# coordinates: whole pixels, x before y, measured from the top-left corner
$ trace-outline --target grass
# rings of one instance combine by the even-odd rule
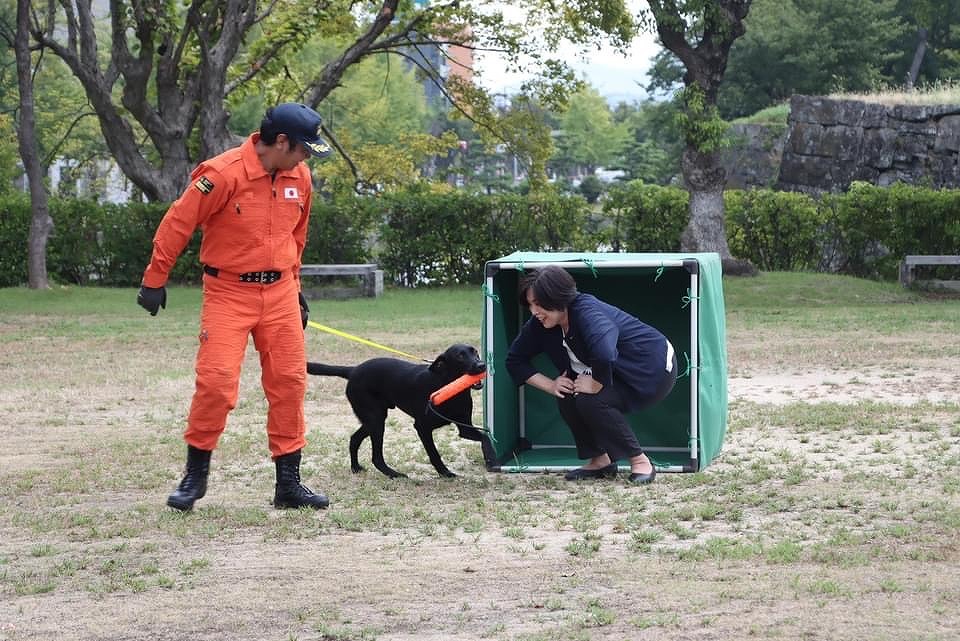
[[[789,104],[785,102],[778,105],[771,106],[760,110],[751,115],[735,119],[731,122],[735,124],[753,124],[772,125],[785,128],[787,124],[789,113]]]
[[[918,638],[947,639],[960,627],[959,526],[960,402],[813,401],[800,391],[789,402],[739,401],[730,405],[728,433],[720,456],[704,473],[663,475],[646,489],[615,482],[568,484],[555,474],[487,474],[477,445],[457,438],[454,430],[437,430],[438,448],[458,479],[438,479],[405,417],[392,417],[386,435],[388,460],[411,477],[403,481],[349,473],[346,442],[355,425],[339,380],[311,380],[306,401],[310,434],[303,466],[304,482],[333,498],[326,512],[272,510],[273,468],[266,454],[257,354],[249,349],[238,402],[214,458],[208,495],[191,514],[173,513],[162,506],[181,474],[184,449],[180,434],[193,385],[192,365],[200,297],[196,288],[170,288],[167,308],[153,319],[136,306],[134,290],[66,288],[48,290],[0,289],[0,547],[0,639],[63,638],[136,638],[261,639],[356,639],[414,638],[432,630],[447,638],[552,639],[636,638],[647,629],[666,639],[703,637],[813,638],[827,628],[836,639]],[[730,375],[756,379],[771,371],[854,371],[856,382],[836,386],[868,391],[880,381],[897,389],[935,371],[946,386],[960,384],[960,300],[928,297],[888,284],[827,275],[774,273],[724,281]],[[435,290],[388,290],[382,298],[313,302],[312,320],[426,358],[455,340],[479,344],[482,293],[476,286]],[[346,364],[383,354],[321,331],[307,333],[308,355]],[[850,611],[870,611],[870,619],[847,616]]]
[[[874,102],[890,106],[895,105],[955,105],[960,103],[960,84],[954,81],[938,82],[932,85],[919,87],[913,91],[906,91],[901,88],[879,89],[875,91],[862,93],[840,93],[830,96],[839,99],[861,100],[867,102]]]

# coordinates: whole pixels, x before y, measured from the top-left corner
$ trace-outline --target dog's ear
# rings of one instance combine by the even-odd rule
[[[442,374],[446,373],[447,367],[446,358],[445,354],[440,354],[429,367],[429,371],[433,373]]]

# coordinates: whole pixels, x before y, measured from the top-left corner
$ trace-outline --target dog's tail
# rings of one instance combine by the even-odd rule
[[[350,375],[354,368],[351,366],[337,366],[314,362],[307,362],[307,373],[311,375],[324,376],[336,376],[347,379]]]

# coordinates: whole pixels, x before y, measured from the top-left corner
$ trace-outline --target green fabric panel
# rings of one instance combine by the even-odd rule
[[[725,319],[725,308],[722,285],[722,266],[718,254],[697,254],[700,263],[701,285],[699,320],[699,361],[700,373],[698,389],[700,410],[699,415],[699,432],[701,453],[701,470],[719,454],[726,433],[728,412],[727,361]]]
[[[727,403],[725,329],[720,258],[715,254],[658,254],[542,253],[518,252],[487,264],[487,275],[492,277],[492,291],[485,292],[493,303],[484,314],[483,330],[484,350],[494,372],[484,389],[484,419],[494,438],[494,448],[500,462],[516,457],[517,448],[573,444],[572,437],[559,415],[554,399],[534,388],[524,387],[522,409],[518,392],[504,365],[510,342],[530,315],[516,293],[521,270],[497,268],[498,263],[515,263],[535,268],[537,263],[567,262],[580,291],[590,293],[631,313],[665,333],[676,349],[681,375],[671,395],[655,407],[628,416],[640,443],[658,465],[679,465],[702,470],[719,452],[726,430]],[[691,334],[692,298],[697,301],[696,363],[692,363],[694,338]],[[685,267],[662,264],[693,259],[696,263],[696,279]],[[699,434],[697,459],[691,460],[691,434],[695,426]],[[545,357],[535,363],[546,375],[557,375]],[[698,367],[697,390],[692,389],[688,366]],[[579,465],[573,449],[565,452],[568,468]],[[691,398],[696,393],[696,416],[692,416]],[[692,283],[699,283],[699,291],[691,291]],[[492,411],[487,395],[493,394]],[[675,449],[686,450],[686,455],[675,453]],[[521,426],[520,409],[526,418]]]

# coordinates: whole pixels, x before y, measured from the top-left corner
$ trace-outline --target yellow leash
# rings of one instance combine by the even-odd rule
[[[416,360],[426,362],[431,362],[431,361],[379,344],[321,324],[308,320],[307,324],[312,327],[331,334],[366,345],[379,349],[387,351]]]

